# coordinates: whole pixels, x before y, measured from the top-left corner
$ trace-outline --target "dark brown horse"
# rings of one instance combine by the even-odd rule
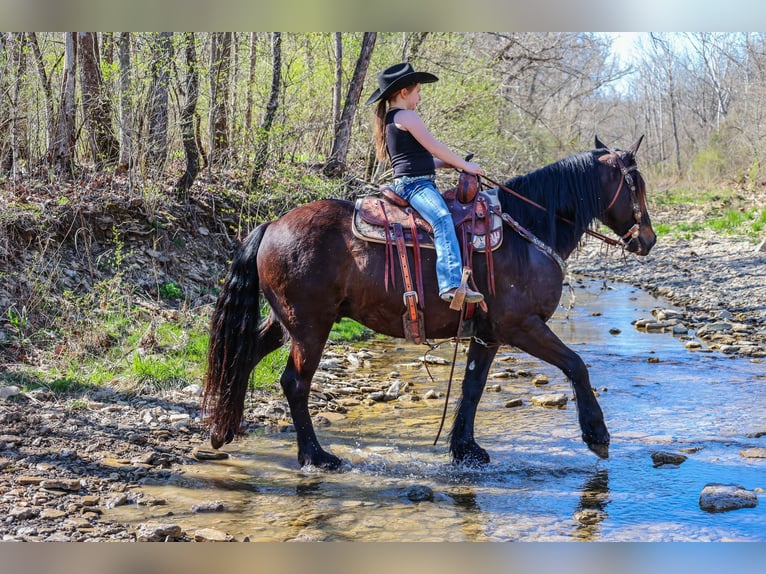
[[[404,337],[402,292],[384,288],[385,246],[359,240],[351,231],[353,204],[342,200],[322,200],[298,207],[278,219],[258,226],[246,239],[234,259],[212,316],[207,376],[203,406],[211,428],[211,444],[216,449],[239,433],[249,375],[258,362],[289,340],[291,344],[288,362],[279,382],[288,400],[297,435],[299,464],[335,469],[342,461],[322,448],[315,433],[308,407],[310,385],[333,323],[347,316],[377,332],[394,337]],[[477,285],[486,296],[487,312],[477,310],[473,339],[469,347],[461,397],[452,426],[450,449],[454,461],[475,464],[487,463],[490,455],[474,441],[474,418],[491,365],[500,345],[512,345],[561,369],[572,383],[583,441],[600,457],[608,457],[609,435],[584,362],[545,325],[560,303],[563,273],[556,259],[506,226],[504,244],[494,253],[495,293],[487,291],[485,255],[476,256],[473,265]],[[533,201],[535,206],[500,190],[502,209],[566,260],[596,219],[624,238],[628,251],[645,256],[657,240],[646,209],[645,184],[634,159],[641,137],[626,151],[607,149],[596,137],[596,149],[575,155],[506,182],[504,186]],[[460,315],[438,298],[433,250],[423,252],[426,335],[431,339],[455,337]],[[268,317],[261,322],[258,293],[262,293],[271,308]]]

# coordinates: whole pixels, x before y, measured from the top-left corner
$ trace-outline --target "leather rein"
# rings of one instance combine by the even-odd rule
[[[610,210],[616,202],[626,181],[630,191],[635,223],[627,232],[618,239],[609,237],[589,228],[585,229],[585,233],[610,245],[625,248],[638,237],[643,213],[637,197],[637,191],[635,182],[631,172],[639,173],[636,163],[627,168],[617,152],[609,150],[609,154],[614,157],[621,174],[620,183],[604,213]],[[480,177],[502,190],[543,211],[548,211],[545,207],[482,174]],[[557,214],[557,218],[566,223],[574,225],[572,221]]]

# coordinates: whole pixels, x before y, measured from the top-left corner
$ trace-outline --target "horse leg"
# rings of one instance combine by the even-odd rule
[[[610,438],[604,420],[603,413],[591,388],[588,370],[581,358],[573,351],[567,347],[539,317],[531,317],[519,329],[514,331],[510,344],[542,360],[559,368],[569,378],[574,391],[579,422],[583,440],[591,450],[601,458],[608,458],[608,449]]]
[[[287,365],[280,379],[280,383],[289,404],[292,418],[297,433],[298,455],[298,461],[301,466],[310,465],[329,470],[335,470],[342,464],[341,459],[323,450],[318,441],[309,412],[308,403],[311,381],[319,363],[327,334],[323,338],[315,333],[311,336],[299,340],[293,339]]]
[[[490,367],[498,349],[497,346],[488,347],[471,340],[469,347],[465,374],[462,385],[462,395],[456,413],[451,434],[450,450],[454,462],[472,465],[480,465],[489,463],[490,458],[487,452],[476,443],[474,436],[474,425],[476,411],[484,389]]]

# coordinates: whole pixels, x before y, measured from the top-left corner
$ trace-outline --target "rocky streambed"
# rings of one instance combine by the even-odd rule
[[[664,238],[658,242],[648,257],[641,259],[632,256],[624,257],[617,250],[606,254],[602,245],[595,241],[588,242],[580,252],[571,258],[569,267],[571,272],[637,286],[676,305],[680,310],[657,310],[653,316],[638,318],[637,328],[653,331],[666,331],[681,336],[693,334],[688,343],[690,349],[715,350],[731,355],[761,359],[766,357],[766,252],[746,240],[709,234],[690,240]]]

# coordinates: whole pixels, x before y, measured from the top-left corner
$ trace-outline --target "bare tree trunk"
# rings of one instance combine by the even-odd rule
[[[272,80],[269,100],[262,120],[256,135],[256,145],[254,163],[249,182],[249,190],[257,189],[263,171],[266,165],[270,131],[278,108],[281,83],[281,32],[273,32],[272,37]]]
[[[345,165],[351,138],[351,125],[361,94],[365,78],[376,41],[377,33],[364,33],[360,54],[357,60],[354,73],[350,83],[346,100],[340,121],[336,130],[331,155],[323,170],[326,175],[333,176],[341,175],[346,169]]]
[[[25,115],[20,109],[21,104],[20,99],[22,77],[25,71],[26,63],[25,48],[25,33],[7,33],[6,48],[8,69],[11,69],[10,80],[7,93],[10,100],[10,115],[3,123],[7,122],[7,128],[0,131],[7,131],[9,137],[5,146],[0,145],[0,170],[11,175],[14,186],[17,181],[19,165],[19,159],[24,156],[28,156],[28,151],[24,141],[25,125]]]
[[[422,46],[429,32],[414,32],[412,33],[405,33],[405,39],[402,54],[402,61],[408,62],[418,57]]]
[[[75,131],[75,98],[77,50],[76,33],[67,31],[64,35],[65,47],[65,60],[62,81],[61,100],[50,155],[51,163],[57,173],[69,176],[73,176],[74,166],[74,151],[76,138]]]
[[[153,79],[150,97],[149,125],[149,146],[147,154],[147,163],[161,171],[164,167],[168,152],[167,134],[168,128],[168,89],[171,64],[173,55],[172,32],[161,32],[155,39],[153,50],[152,75]]]
[[[228,104],[230,85],[230,69],[232,37],[232,32],[213,33],[211,46],[210,111],[210,132],[211,136],[210,157],[210,164],[219,165],[225,162],[229,146],[228,129]]]
[[[131,99],[132,95],[131,82],[131,55],[130,51],[131,41],[129,32],[121,32],[118,39],[119,79],[120,122],[119,129],[120,134],[119,169],[129,170],[133,163],[133,120]]]
[[[341,99],[343,75],[342,60],[343,60],[342,37],[342,32],[336,32],[334,45],[335,49],[335,79],[333,93],[333,130],[337,130],[341,115]]]
[[[245,139],[251,131],[252,125],[253,91],[253,87],[255,75],[256,57],[256,42],[257,36],[255,32],[250,32],[250,39],[249,64],[249,69],[246,96],[246,103],[245,124],[244,128],[245,132]]]
[[[111,121],[111,108],[110,101],[105,92],[100,67],[100,59],[96,34],[92,32],[80,32],[78,35],[82,100],[85,123],[89,133],[89,140],[92,157],[97,171],[113,166],[117,163],[119,156],[119,144],[113,132]]]
[[[177,183],[175,188],[178,195],[185,197],[196,178],[200,167],[200,159],[195,130],[195,116],[199,90],[199,72],[197,64],[196,48],[195,44],[196,40],[193,32],[184,33],[187,70],[185,103],[181,113],[180,121],[184,148],[187,163],[185,172]]]
[[[51,144],[53,140],[55,127],[54,113],[54,97],[49,76],[46,70],[42,54],[37,37],[36,33],[32,32],[27,34],[32,49],[39,78],[45,97],[46,123],[46,148],[50,149]]]

